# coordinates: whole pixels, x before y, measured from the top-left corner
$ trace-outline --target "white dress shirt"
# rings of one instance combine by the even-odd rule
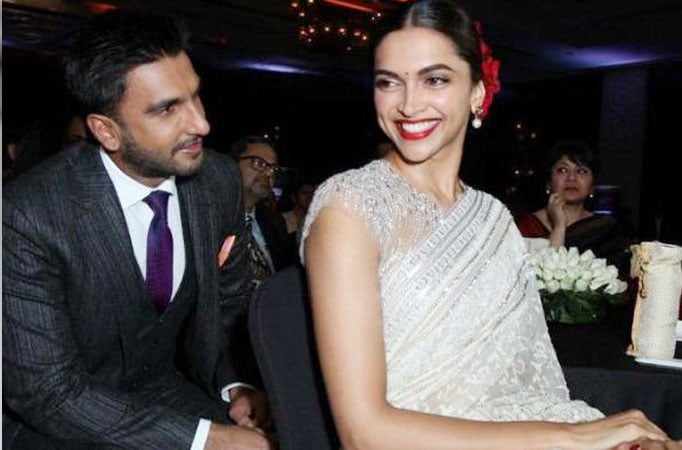
[[[169,193],[167,215],[167,219],[173,240],[173,285],[171,301],[177,292],[183,277],[186,263],[182,224],[179,202],[174,177],[168,178],[155,188],[151,188],[136,181],[122,171],[101,148],[100,153],[106,171],[112,181],[124,214],[135,257],[143,277],[146,279],[147,249],[147,235],[154,214],[150,206],[143,201],[152,191],[161,190]]]
[[[167,216],[168,225],[172,233],[173,245],[173,286],[171,301],[177,292],[184,274],[186,262],[182,223],[176,185],[174,177],[168,178],[155,188],[151,188],[136,181],[122,171],[100,147],[100,156],[106,171],[112,181],[118,198],[122,208],[136,259],[142,274],[146,279],[147,235],[153,216],[152,209],[142,200],[154,190],[162,190],[169,193]],[[201,418],[197,427],[190,450],[203,450],[208,437],[211,421]]]

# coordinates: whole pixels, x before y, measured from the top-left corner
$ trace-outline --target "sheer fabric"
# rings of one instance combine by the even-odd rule
[[[538,292],[527,266],[524,243],[507,209],[490,195],[467,186],[458,202],[451,209],[442,209],[391,169],[386,161],[376,160],[361,168],[335,175],[318,188],[304,224],[302,250],[311,225],[323,207],[342,208],[362,219],[378,243],[381,255],[379,271],[387,370],[387,401],[396,407],[455,417],[485,420],[542,420],[576,422],[602,417],[600,412],[579,401],[570,401],[566,384],[548,335]]]

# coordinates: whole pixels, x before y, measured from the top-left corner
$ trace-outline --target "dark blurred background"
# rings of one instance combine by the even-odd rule
[[[514,212],[541,207],[545,200],[545,176],[541,167],[542,157],[556,140],[586,140],[598,153],[604,169],[599,181],[607,208],[631,223],[641,239],[654,239],[661,216],[680,216],[681,205],[677,155],[682,149],[682,0],[480,0],[459,2],[483,23],[484,34],[501,64],[502,90],[496,97],[483,128],[468,135],[463,177],[468,183],[499,196]],[[278,147],[281,163],[293,168],[298,177],[318,181],[336,172],[359,165],[375,157],[379,134],[373,112],[368,49],[360,38],[366,33],[371,40],[373,22],[402,2],[386,0],[304,0],[300,3],[282,0],[224,0],[132,1],[2,0],[3,143],[31,123],[39,123],[49,153],[57,149],[73,112],[62,84],[59,59],[68,46],[75,27],[84,17],[114,7],[142,5],[176,12],[186,20],[193,32],[192,56],[203,83],[202,96],[212,128],[207,145],[226,152],[232,141],[245,134],[267,134]]]

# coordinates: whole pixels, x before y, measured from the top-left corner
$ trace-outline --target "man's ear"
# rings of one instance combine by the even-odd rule
[[[94,136],[104,148],[106,150],[110,152],[114,152],[120,149],[122,141],[121,136],[122,132],[120,127],[114,120],[107,116],[99,114],[89,114],[86,118],[86,122],[88,127]]]

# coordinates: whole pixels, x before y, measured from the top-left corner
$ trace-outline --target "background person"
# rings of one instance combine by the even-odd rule
[[[294,254],[291,243],[287,236],[286,225],[283,218],[262,202],[271,198],[275,179],[279,170],[278,157],[275,148],[264,138],[257,136],[244,136],[233,143],[230,154],[237,162],[240,169],[246,219],[251,228],[252,238],[251,264],[254,282],[259,283],[277,271],[292,264]]]
[[[519,229],[524,237],[537,237],[548,238],[552,246],[576,247],[582,252],[590,249],[597,257],[604,258],[619,269],[620,277],[626,279],[629,275],[629,265],[631,254],[629,248],[634,242],[631,235],[618,219],[609,215],[596,214],[587,207],[587,203],[593,192],[595,178],[598,174],[598,161],[591,149],[583,142],[559,142],[551,148],[547,157],[546,168],[548,174],[547,189],[549,195],[546,207],[533,212],[521,214],[517,222]]]
[[[287,233],[292,244],[293,249],[297,248],[300,243],[300,230],[316,189],[316,185],[307,181],[302,181],[294,188],[290,194],[292,207],[286,211],[280,213],[286,224]]]

